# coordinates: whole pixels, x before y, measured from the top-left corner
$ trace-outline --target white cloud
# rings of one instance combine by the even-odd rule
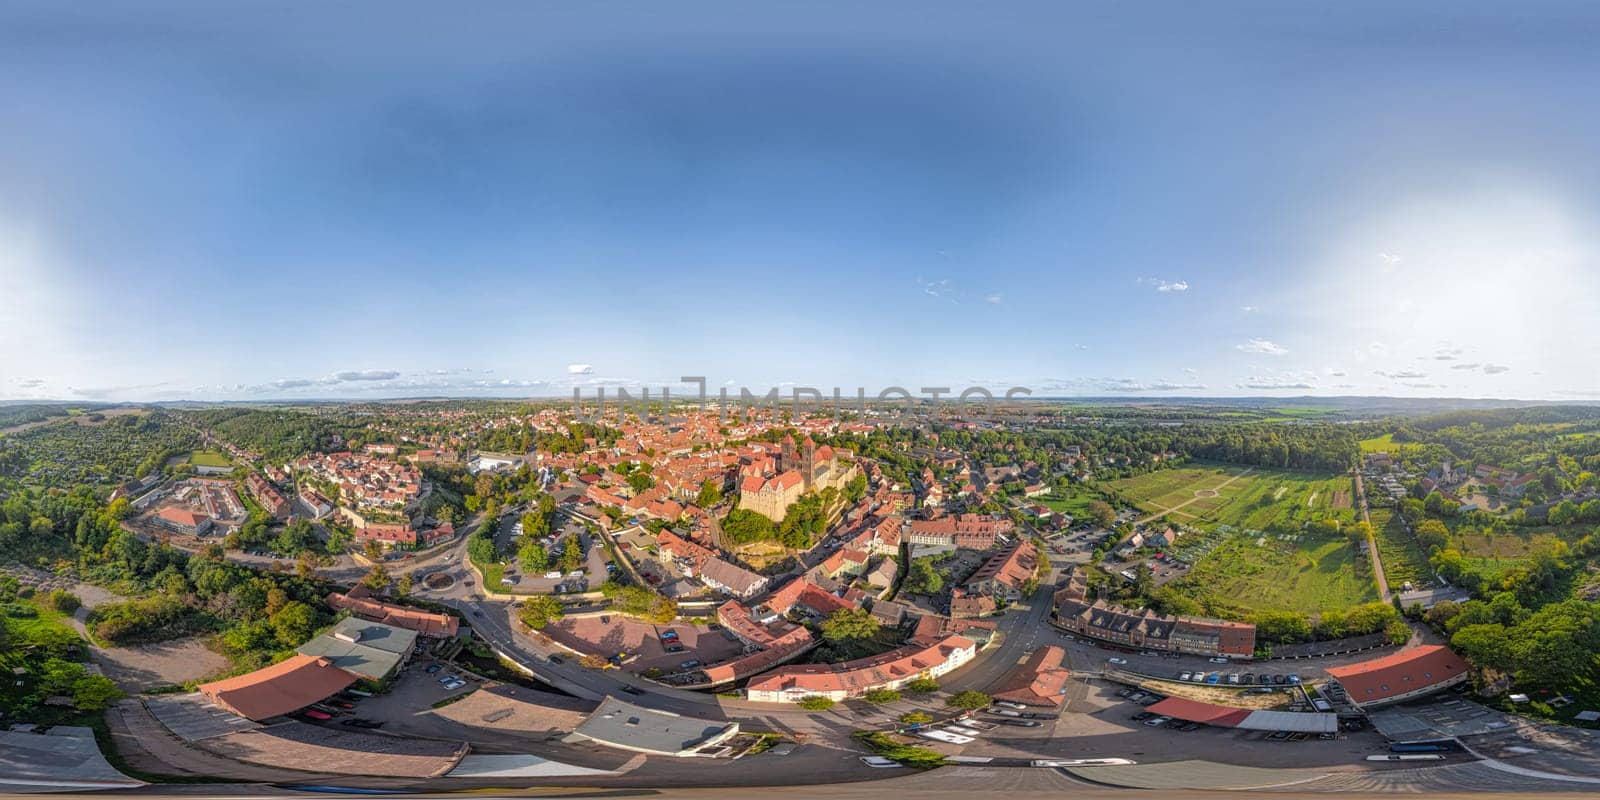
[[[1049,379],[1037,383],[1032,387],[1042,391],[1064,391],[1080,393],[1112,392],[1118,393],[1190,391],[1201,391],[1207,388],[1206,384],[1165,380],[1143,381],[1132,378],[1093,377],[1089,378]]]
[[[1486,364],[1483,367],[1484,374],[1491,375],[1502,374],[1509,371],[1510,367],[1504,365]]]
[[[923,293],[936,299],[947,300],[953,303],[959,303],[949,279],[941,279],[933,281],[927,281],[919,276],[916,280],[918,285]]]
[[[335,373],[332,377],[342,382],[365,381],[386,381],[399,377],[400,372],[391,370],[348,370]]]
[[[995,305],[1003,304],[1004,298],[1003,294],[996,293],[988,295],[985,299],[987,303]]]
[[[1377,254],[1380,261],[1387,265],[1392,266],[1400,264],[1403,260],[1399,255],[1387,252],[1381,252]]]
[[[1246,342],[1236,345],[1237,350],[1247,353],[1281,356],[1289,353],[1287,349],[1269,340],[1258,338],[1253,338]]]
[[[1375,370],[1373,374],[1393,380],[1409,380],[1425,378],[1428,376],[1424,373],[1409,370],[1391,371]]]
[[[1185,292],[1190,288],[1188,283],[1184,280],[1168,281],[1163,279],[1153,278],[1139,278],[1136,283],[1152,286],[1159,292],[1167,293],[1174,292]]]
[[[1251,305],[1245,305],[1240,307],[1240,312],[1247,314],[1253,313],[1259,310],[1258,307]]]
[[[1307,381],[1284,377],[1268,377],[1254,376],[1236,384],[1237,388],[1256,390],[1285,390],[1289,389],[1308,390],[1316,388],[1314,384]]]
[[[1324,374],[1331,377],[1346,377],[1346,371],[1340,368],[1328,367],[1324,369]]]
[[[1473,370],[1477,369],[1482,365],[1477,362],[1469,362],[1450,365],[1450,369],[1455,370]]]
[[[1191,367],[1186,367],[1181,370],[1190,375],[1197,375],[1199,371],[1195,368]]]
[[[1079,343],[1074,345],[1075,349],[1081,351],[1086,351],[1090,349],[1090,345]]]
[[[588,375],[594,373],[594,368],[591,364],[577,363],[567,365],[567,373],[570,375]]]

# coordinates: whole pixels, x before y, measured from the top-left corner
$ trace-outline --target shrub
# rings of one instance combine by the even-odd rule
[[[868,702],[876,704],[885,704],[895,702],[902,698],[901,692],[890,689],[874,689],[865,693],[864,697]]]
[[[900,715],[899,720],[902,724],[911,725],[923,725],[933,722],[933,717],[925,712],[917,711],[912,711]]]
[[[65,614],[71,614],[81,607],[81,600],[74,594],[62,589],[55,589],[47,596],[47,603],[56,610]]]
[[[827,697],[814,695],[803,698],[797,705],[802,709],[808,711],[825,711],[830,709],[835,705],[835,701]]]
[[[929,678],[919,678],[907,683],[903,688],[908,692],[920,694],[930,694],[939,691],[939,685],[936,680]]]
[[[857,731],[852,736],[869,747],[877,754],[896,761],[906,766],[921,769],[928,769],[944,765],[946,763],[942,755],[930,749],[900,743],[884,733],[876,731]]]

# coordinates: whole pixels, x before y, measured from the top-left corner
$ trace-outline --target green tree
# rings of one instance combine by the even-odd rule
[[[713,479],[707,479],[702,483],[694,503],[701,508],[711,508],[720,503],[723,497],[721,489]]]
[[[391,580],[387,570],[382,563],[376,563],[362,580],[362,583],[374,591],[379,591],[387,587]]]
[[[926,677],[919,677],[911,681],[904,685],[904,690],[912,693],[921,694],[930,694],[939,691],[940,687],[938,683],[935,679]]]
[[[285,647],[294,647],[308,640],[315,628],[315,612],[308,604],[298,601],[290,601],[269,617],[269,623],[278,641]]]
[[[519,610],[519,619],[530,628],[537,630],[545,627],[553,621],[561,619],[564,613],[562,606],[555,598],[547,595],[538,595],[525,600]]]
[[[991,698],[986,694],[972,690],[965,690],[957,693],[946,699],[946,705],[955,708],[972,711],[988,707],[991,703]]]
[[[1109,503],[1101,500],[1093,500],[1088,503],[1086,508],[1089,518],[1098,526],[1103,528],[1110,527],[1115,521],[1115,511]]]
[[[870,639],[879,633],[880,624],[869,612],[859,608],[843,608],[832,612],[820,625],[824,639],[834,642]]]
[[[772,540],[775,536],[776,531],[772,521],[763,515],[747,509],[733,509],[721,522],[722,533],[729,542],[737,545]]]
[[[902,724],[911,725],[923,725],[933,722],[933,717],[925,712],[919,711],[912,711],[900,715],[898,719]]]
[[[542,572],[549,567],[549,558],[548,553],[544,547],[536,541],[530,538],[526,538],[518,552],[518,560],[524,571],[531,573]]]

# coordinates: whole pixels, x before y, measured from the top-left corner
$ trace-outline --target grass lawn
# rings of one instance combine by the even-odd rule
[[[1419,448],[1421,445],[1394,442],[1392,432],[1379,437],[1362,440],[1358,443],[1362,453],[1386,452],[1395,455],[1403,455],[1407,450]]]
[[[232,465],[232,461],[220,452],[209,450],[192,451],[188,458],[188,463],[196,466],[215,467],[227,467]]]
[[[1375,531],[1375,538],[1390,590],[1398,592],[1408,580],[1418,588],[1433,584],[1433,575],[1426,558],[1414,537],[1406,532],[1402,522],[1392,509],[1373,509],[1370,515]]]
[[[1088,515],[1087,507],[1090,502],[1101,499],[1099,495],[1081,486],[1074,484],[1064,491],[1057,490],[1048,495],[1030,500],[1049,507],[1053,512],[1065,514],[1076,520],[1086,519]]]
[[[1241,475],[1243,468],[1227,466],[1188,466],[1119,480],[1108,484],[1151,513],[1161,513],[1166,509],[1177,509],[1170,514],[1176,521],[1225,524],[1244,529],[1263,530],[1275,524],[1284,529],[1297,529],[1305,523],[1331,516],[1347,523],[1356,520],[1352,505],[1353,483],[1347,475],[1256,469]],[[1216,497],[1197,497],[1196,491],[1215,490]]]
[[[1194,566],[1189,575],[1176,584],[1188,594],[1216,606],[1229,606],[1247,610],[1294,610],[1310,613],[1343,608],[1379,599],[1368,565],[1355,559],[1356,547],[1345,536],[1325,537],[1298,535],[1298,541],[1282,539],[1274,535],[1256,536],[1241,534],[1230,537]]]

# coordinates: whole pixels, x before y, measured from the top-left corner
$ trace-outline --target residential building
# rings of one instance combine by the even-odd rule
[[[373,622],[354,617],[348,617],[338,622],[332,629],[307,642],[296,650],[302,655],[327,659],[335,666],[366,680],[382,682],[395,675],[408,659],[418,636],[416,631],[379,622]]]
[[[936,639],[914,638],[905,646],[870,657],[836,664],[804,664],[783,666],[752,679],[747,687],[747,699],[760,702],[794,703],[811,696],[821,696],[837,701],[860,695],[874,689],[897,689],[918,678],[937,678],[961,666],[975,657],[977,647],[974,642],[961,636],[951,635]]]
[[[178,507],[168,507],[160,510],[153,519],[157,525],[179,534],[194,536],[202,536],[212,530],[213,524],[212,520],[206,515]]]
[[[1021,598],[1026,585],[1035,579],[1039,563],[1037,550],[1033,543],[1026,539],[1020,539],[1010,546],[990,556],[968,580],[964,586],[969,593],[986,595],[1007,602],[1014,602]]]

